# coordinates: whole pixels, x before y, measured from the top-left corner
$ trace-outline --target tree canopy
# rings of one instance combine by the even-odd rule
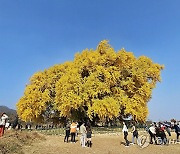
[[[127,52],[124,48],[116,52],[108,43],[108,41],[104,40],[99,43],[99,44],[95,50],[91,49],[86,49],[81,52],[76,54],[74,60],[63,64],[55,65],[43,71],[37,72],[30,79],[30,83],[25,87],[24,96],[21,97],[17,104],[17,112],[20,118],[25,121],[36,121],[43,120],[48,110],[52,113],[52,117],[56,115],[60,117],[72,118],[87,117],[92,120],[95,116],[101,119],[112,119],[120,117],[127,117],[131,116],[138,121],[145,121],[148,115],[148,109],[147,104],[151,97],[153,88],[155,88],[157,82],[161,80],[160,74],[163,66],[153,62],[151,59],[145,56],[135,57],[132,52]]]

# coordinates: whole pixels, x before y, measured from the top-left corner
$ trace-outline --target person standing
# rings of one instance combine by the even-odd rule
[[[160,130],[161,134],[160,132],[161,135],[160,136],[162,140],[162,143],[165,144],[167,143],[167,138],[165,132],[165,125],[161,123],[160,124]]]
[[[75,138],[76,134],[77,124],[73,121],[70,127],[71,138],[71,142],[74,143],[75,143]]]
[[[175,132],[177,136],[176,139],[177,137],[177,143],[179,141],[180,129],[178,125],[177,125],[175,121],[174,126]]]
[[[70,133],[70,125],[71,124],[67,123],[65,128],[66,134],[65,135],[64,142],[67,142],[68,144],[68,140]]]
[[[165,125],[165,129],[169,136],[171,136],[170,127],[171,126],[167,124],[163,124]]]
[[[85,146],[86,142],[86,133],[87,133],[84,121],[80,127],[81,139],[82,140],[80,140],[82,148],[83,147],[87,147]]]
[[[77,138],[78,137],[79,129],[79,124],[80,123],[76,122],[77,127],[76,134]]]
[[[124,139],[126,143],[125,146],[128,147],[129,146],[129,142],[127,138],[128,136],[128,129],[124,121],[123,123],[123,127],[122,131],[124,135]]]
[[[134,138],[136,138],[137,144],[139,142],[138,137],[138,132],[136,128],[134,123],[133,122],[132,131],[132,144],[134,144]]]
[[[4,134],[5,126],[7,118],[8,120],[8,115],[7,117],[6,113],[2,113],[0,120],[0,136],[1,138]]]
[[[147,133],[149,133],[149,128],[147,124],[145,124],[144,128]]]
[[[92,143],[91,139],[92,135],[92,128],[90,123],[88,123],[86,129],[87,131],[87,135],[86,133],[87,136],[86,135],[87,138],[87,145],[88,147],[92,147]]]
[[[154,139],[155,143],[157,144],[155,136],[156,135],[156,131],[155,124],[152,124],[150,128],[149,127],[150,140],[150,144],[154,144],[153,143],[152,139]]]

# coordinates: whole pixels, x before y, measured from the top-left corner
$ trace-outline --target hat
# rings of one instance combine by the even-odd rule
[[[3,112],[2,112],[1,116],[2,116],[7,113]]]

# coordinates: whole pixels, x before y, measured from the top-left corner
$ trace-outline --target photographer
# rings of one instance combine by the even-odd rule
[[[4,135],[4,133],[6,121],[8,119],[8,115],[7,117],[6,113],[2,113],[0,120],[0,137]]]

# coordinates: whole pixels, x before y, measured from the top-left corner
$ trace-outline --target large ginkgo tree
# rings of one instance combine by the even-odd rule
[[[124,48],[116,52],[108,43],[109,42],[105,40],[100,42],[96,49],[86,49],[81,52],[76,54],[74,60],[63,64],[55,65],[43,71],[35,73],[31,78],[29,84],[25,87],[24,96],[21,97],[17,104],[17,112],[20,118],[24,121],[43,121],[48,114],[52,117],[55,116],[69,118],[88,118],[92,120],[97,116],[100,120],[107,119],[113,119],[131,116],[135,121],[145,121],[148,115],[148,108],[147,104],[152,96],[152,91],[155,87],[157,82],[161,80],[160,74],[163,66],[153,62],[151,59],[145,56],[135,57],[132,52],[127,52]]]

